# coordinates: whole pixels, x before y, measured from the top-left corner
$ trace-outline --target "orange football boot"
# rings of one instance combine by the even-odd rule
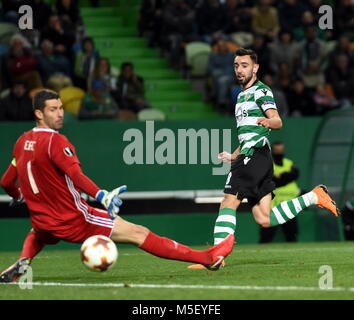
[[[334,216],[339,217],[340,213],[339,209],[338,209],[334,200],[329,195],[327,187],[324,185],[318,185],[312,190],[316,195],[318,199],[318,201],[317,205],[322,208],[328,209]]]

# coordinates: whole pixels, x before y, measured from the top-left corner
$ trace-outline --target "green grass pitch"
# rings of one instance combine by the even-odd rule
[[[326,242],[324,243],[277,243],[262,245],[235,245],[233,252],[228,258],[226,267],[216,272],[205,270],[187,270],[188,263],[161,259],[134,248],[119,248],[119,258],[115,266],[109,271],[102,273],[93,272],[85,268],[80,261],[78,250],[43,250],[32,263],[33,277],[33,289],[21,289],[18,284],[0,284],[0,300],[47,299],[81,300],[86,299],[150,300],[177,299],[182,300],[195,299],[199,300],[252,299],[354,299],[354,242]],[[326,274],[319,272],[322,265],[330,266],[333,273],[333,289],[319,289],[320,278]],[[3,270],[17,259],[19,252],[0,252],[0,269]]]

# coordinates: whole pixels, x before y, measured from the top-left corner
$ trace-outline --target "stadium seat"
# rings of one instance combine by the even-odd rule
[[[80,107],[82,99],[85,94],[85,91],[79,88],[75,87],[65,87],[59,91],[60,98],[63,104],[64,108],[64,110],[72,113],[77,115],[79,112]]]
[[[137,116],[139,121],[156,120],[164,120],[166,119],[166,115],[160,110],[156,109],[144,109],[139,112]]]
[[[209,59],[211,52],[211,48],[209,44],[202,42],[195,41],[197,42],[191,42],[187,44],[185,48],[186,58],[186,65],[191,68],[189,73],[191,77],[205,76],[207,71],[207,67]]]

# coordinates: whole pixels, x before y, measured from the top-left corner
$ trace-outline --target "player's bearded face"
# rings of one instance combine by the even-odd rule
[[[250,83],[256,76],[257,67],[256,66],[253,62],[249,56],[237,56],[235,59],[234,63],[234,67],[236,78],[238,82],[242,87],[246,87],[248,83]]]
[[[41,125],[44,127],[56,130],[60,130],[62,128],[63,124],[64,116],[64,112],[62,104],[60,100],[53,99],[51,100],[47,100],[43,112],[41,112],[40,119]]]

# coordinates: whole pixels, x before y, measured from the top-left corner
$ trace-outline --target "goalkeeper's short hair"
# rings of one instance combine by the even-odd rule
[[[34,111],[38,109],[42,111],[43,113],[44,109],[46,100],[57,99],[61,98],[60,97],[58,93],[52,90],[46,89],[41,89],[34,95],[32,103],[33,111]]]

